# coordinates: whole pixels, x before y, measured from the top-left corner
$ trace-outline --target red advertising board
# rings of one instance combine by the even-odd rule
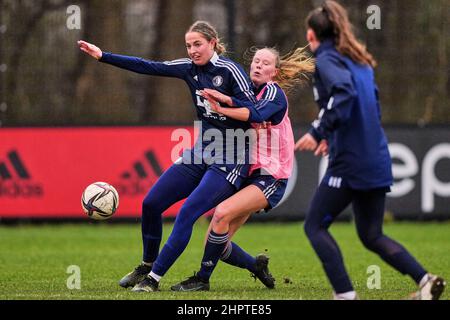
[[[140,217],[142,201],[148,191],[162,173],[173,163],[171,157],[174,146],[179,145],[179,141],[171,141],[172,132],[178,127],[110,127],[106,128],[24,128],[0,129],[0,218],[62,218],[80,218],[84,216],[80,202],[82,191],[90,184],[97,181],[103,181],[111,184],[119,191],[120,205],[114,217]],[[164,214],[168,216],[175,216],[181,204],[177,203]],[[192,138],[193,128],[187,128]]]

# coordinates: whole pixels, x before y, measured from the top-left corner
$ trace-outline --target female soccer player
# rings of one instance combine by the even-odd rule
[[[288,178],[291,176],[294,158],[294,138],[288,112],[288,103],[285,92],[293,89],[295,85],[305,83],[314,70],[313,60],[305,54],[303,49],[298,49],[281,59],[278,50],[271,48],[263,48],[255,52],[250,68],[250,76],[255,88],[257,102],[252,108],[240,107],[236,108],[222,107],[215,101],[231,106],[242,106],[238,102],[219,92],[209,89],[204,89],[204,95],[210,103],[213,110],[228,117],[243,121],[250,121],[257,130],[257,146],[253,159],[250,176],[240,191],[221,203],[215,210],[210,226],[200,270],[191,277],[171,287],[175,291],[197,291],[210,290],[209,280],[216,265],[220,259],[233,265],[248,269],[269,288],[274,288],[274,279],[268,269],[268,256],[260,255],[255,258],[251,256],[230,240],[239,227],[248,219],[251,214],[265,209],[267,211],[276,206],[282,198],[286,188]]]
[[[239,65],[220,55],[226,51],[215,30],[208,22],[196,21],[185,34],[185,42],[189,58],[165,62],[148,61],[141,58],[125,56],[103,52],[97,47],[84,41],[79,41],[80,49],[102,62],[142,74],[172,77],[184,80],[190,89],[198,117],[202,122],[202,139],[197,139],[197,143],[190,152],[184,152],[180,161],[170,167],[158,180],[145,197],[142,207],[143,262],[131,272],[122,278],[119,283],[123,287],[133,287],[132,291],[157,291],[159,282],[161,278],[185,249],[191,236],[194,223],[202,214],[215,207],[238,190],[249,172],[249,143],[237,144],[233,138],[230,142],[225,130],[238,129],[244,131],[250,128],[250,123],[229,118],[212,110],[199,92],[206,88],[212,88],[238,99],[242,103],[250,106],[254,104],[254,97],[249,78]],[[173,204],[187,197],[177,216],[172,233],[158,256],[162,233],[162,213]],[[209,129],[222,133],[223,149],[217,148],[214,153],[205,151],[210,142],[207,138]]]
[[[378,254],[383,260],[401,273],[409,275],[419,286],[419,290],[414,294],[413,299],[438,299],[446,285],[442,278],[430,274],[399,244],[383,234],[382,229],[386,193],[390,191],[393,180],[391,169],[391,160],[385,135],[381,125],[380,107],[373,69],[376,65],[375,60],[355,37],[346,10],[335,1],[325,1],[324,5],[311,12],[307,18],[307,39],[316,57],[316,69],[314,77],[314,91],[315,99],[320,108],[319,118],[314,122],[310,131],[297,142],[296,150],[315,150],[317,155],[326,153],[327,143],[318,144],[323,141],[328,141],[329,161],[327,171],[316,192],[310,205],[304,226],[305,232],[322,263],[323,267],[334,290],[334,298],[340,300],[352,300],[358,298],[344,266],[343,259],[338,246],[328,230],[335,218],[351,203],[353,207],[356,227],[359,237],[366,248]]]

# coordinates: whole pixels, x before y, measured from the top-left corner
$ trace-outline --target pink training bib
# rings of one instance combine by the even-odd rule
[[[287,109],[283,119],[279,124],[276,125],[255,123],[251,125],[257,130],[257,147],[253,149],[252,156],[252,165],[250,169],[250,174],[257,169],[261,169],[272,176],[277,179],[288,179],[292,173],[294,157],[294,148],[295,144],[293,132]],[[269,82],[261,91],[256,98],[257,100],[261,99],[268,85],[274,82]]]

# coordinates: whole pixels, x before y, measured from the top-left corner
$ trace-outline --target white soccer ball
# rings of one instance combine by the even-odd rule
[[[111,185],[107,183],[103,182],[96,182],[91,184],[86,188],[82,194],[81,201],[82,207],[85,213],[91,218],[97,220],[104,220],[110,218],[116,211],[119,205],[119,197],[118,193],[115,188]]]

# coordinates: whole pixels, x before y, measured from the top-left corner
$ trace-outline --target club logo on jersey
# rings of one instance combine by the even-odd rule
[[[223,78],[221,76],[217,76],[215,77],[214,77],[212,81],[214,86],[216,87],[220,87],[223,83]]]
[[[33,182],[29,171],[26,167],[24,162],[16,150],[13,150],[7,153],[7,161],[0,161],[0,197],[15,198],[21,197],[22,198],[39,197],[43,196],[43,189],[42,185]]]

